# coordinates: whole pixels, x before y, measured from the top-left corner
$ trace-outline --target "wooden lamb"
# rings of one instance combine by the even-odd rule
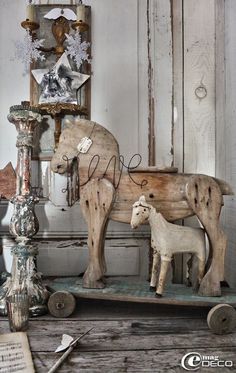
[[[175,253],[195,253],[198,259],[198,279],[199,285],[204,275],[206,257],[205,238],[205,231],[201,228],[195,228],[180,226],[167,222],[161,213],[157,212],[153,206],[147,203],[144,196],[141,196],[139,200],[133,204],[133,208],[131,222],[131,227],[136,228],[141,224],[148,220],[151,228],[151,245],[153,249],[153,261],[150,288],[151,290],[156,289],[156,296],[158,297],[162,296],[164,286],[168,267]],[[158,277],[159,261],[161,260],[160,267],[159,280]]]

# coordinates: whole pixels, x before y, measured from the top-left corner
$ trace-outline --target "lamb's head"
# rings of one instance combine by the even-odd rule
[[[146,201],[145,196],[141,196],[138,201],[133,204],[133,207],[131,221],[131,226],[133,229],[138,227],[142,224],[148,220],[150,212],[151,207]]]

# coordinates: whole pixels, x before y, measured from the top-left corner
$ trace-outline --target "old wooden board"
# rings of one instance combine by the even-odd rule
[[[103,372],[104,373],[120,373],[131,372],[135,373],[139,372],[154,373],[166,372],[167,373],[179,373],[184,371],[180,364],[181,359],[185,354],[185,349],[174,349],[169,351],[161,351],[157,350],[151,351],[122,351],[118,354],[111,351],[101,352],[103,353],[91,352],[86,352],[80,353],[79,350],[72,353],[68,359],[59,370],[60,373],[84,372],[95,373]],[[45,366],[50,367],[55,363],[55,354],[42,353],[35,355],[34,363],[38,368],[37,373],[44,373]],[[222,356],[227,360],[234,359],[235,349],[231,348],[221,354],[221,350],[214,349],[209,352]],[[209,373],[209,367],[201,369],[200,373]],[[225,368],[224,373],[231,372],[234,371],[229,368]],[[202,349],[197,350],[203,355],[206,352]],[[46,360],[46,364],[42,362]]]
[[[79,298],[99,299],[110,300],[124,301],[144,303],[152,303],[178,305],[199,306],[205,306],[210,307],[218,304],[225,303],[236,306],[236,291],[228,288],[222,288],[222,297],[206,297],[198,296],[191,288],[181,284],[171,284],[166,288],[162,298],[156,298],[154,293],[149,291],[149,282],[135,278],[124,277],[120,278],[112,277],[106,279],[106,287],[103,289],[86,289],[82,287],[82,278],[72,277],[66,278],[58,278],[51,281],[48,284],[54,291],[63,290],[69,291]]]
[[[92,331],[87,335],[59,369],[58,373],[96,372],[115,373],[128,372],[177,373],[185,371],[181,367],[181,359],[187,352],[196,351],[203,355],[218,356],[225,360],[232,360],[235,367],[236,361],[236,353],[235,333],[223,336],[216,336],[209,331],[206,321],[207,308],[205,308],[171,307],[158,304],[140,304],[79,299],[77,312],[67,319],[59,319],[46,315],[38,318],[30,319],[28,333],[29,340],[36,372],[43,373],[48,371],[61,354],[53,353],[60,343],[62,334],[66,333],[74,337],[79,336],[92,327]],[[7,317],[0,317],[0,334],[9,332]],[[219,370],[220,372],[232,372],[234,368]],[[209,368],[202,368],[200,372],[209,372]]]

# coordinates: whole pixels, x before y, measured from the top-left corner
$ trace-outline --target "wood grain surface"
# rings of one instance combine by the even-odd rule
[[[80,300],[75,314],[67,319],[56,319],[46,315],[37,319],[30,319],[28,334],[35,367],[37,373],[46,373],[61,355],[53,353],[59,344],[63,333],[76,337],[93,327],[92,331],[84,338],[60,368],[57,373],[94,372],[116,373],[127,372],[148,372],[152,373],[169,372],[177,373],[185,371],[181,367],[181,359],[188,352],[195,351],[204,355],[216,355],[225,360],[232,360],[236,364],[235,351],[236,353],[235,333],[222,336],[216,336],[209,331],[206,321],[207,309],[154,305],[149,305],[89,300]],[[0,318],[0,333],[9,332],[7,318]],[[233,368],[229,369],[226,368],[220,372],[234,372]],[[209,372],[209,368],[203,368],[200,372]]]

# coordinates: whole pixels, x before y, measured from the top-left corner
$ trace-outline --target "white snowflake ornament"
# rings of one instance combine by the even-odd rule
[[[30,65],[33,61],[41,60],[41,61],[45,60],[45,57],[39,49],[39,48],[43,46],[44,39],[39,40],[37,39],[33,40],[32,36],[29,29],[26,29],[26,34],[23,41],[18,41],[15,43],[16,49],[15,57],[20,60],[24,64],[25,72],[26,73],[29,71]]]
[[[85,41],[82,42],[82,38],[80,33],[78,30],[74,33],[76,34],[70,35],[66,34],[66,37],[68,45],[66,50],[66,54],[72,58],[75,62],[77,67],[78,70],[84,61],[88,61],[86,62],[91,63],[87,50],[90,46],[90,43]]]

